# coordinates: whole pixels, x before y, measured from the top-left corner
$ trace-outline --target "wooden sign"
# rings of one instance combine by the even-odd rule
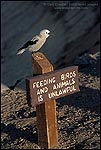
[[[78,66],[72,66],[70,67],[69,67],[55,71],[53,71],[49,73],[44,73],[46,74],[36,76],[31,78],[27,78],[26,80],[27,96],[28,104],[31,106],[35,106],[45,102],[45,101],[49,101],[52,100],[72,94],[77,92],[81,90],[79,90],[78,71]]]
[[[78,72],[78,67],[76,66],[74,66],[54,71],[53,66],[45,56],[45,55],[39,52],[32,54],[32,67],[34,75],[38,75],[31,78],[26,79],[27,98],[29,106],[36,106],[37,127],[38,135],[38,144],[41,148],[50,149],[57,145],[58,143],[58,134],[56,112],[56,103],[55,99],[58,98],[63,97],[63,96],[75,93],[79,91]]]

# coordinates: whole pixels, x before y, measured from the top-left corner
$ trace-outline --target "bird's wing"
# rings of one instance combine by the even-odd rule
[[[17,55],[21,54],[26,51],[26,47],[27,49],[29,45],[30,46],[36,44],[39,40],[38,36],[35,37],[30,41],[27,42],[18,50]]]
[[[37,35],[33,37],[31,41],[33,41],[33,44],[36,44],[40,39],[41,38]]]
[[[32,41],[32,40],[25,43],[22,48],[19,49],[22,49],[29,47],[27,46],[33,45],[37,43],[39,39],[35,39],[35,40]]]

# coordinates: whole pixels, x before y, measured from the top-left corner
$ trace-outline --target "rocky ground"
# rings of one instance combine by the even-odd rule
[[[79,66],[79,74],[80,88],[80,92],[56,100],[57,107],[56,109],[57,113],[58,129],[58,145],[53,148],[54,149],[100,149],[100,59],[99,52],[98,52],[94,54],[86,54],[86,53],[80,56],[74,63],[75,64]],[[1,93],[1,149],[42,149],[38,146],[37,135],[37,129],[36,125],[37,121],[36,115],[35,108],[30,108],[27,103],[26,100],[26,93],[16,88],[12,91],[9,89]]]

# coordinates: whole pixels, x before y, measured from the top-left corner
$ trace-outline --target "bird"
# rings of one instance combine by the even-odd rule
[[[40,31],[39,35],[34,36],[32,39],[32,40],[27,41],[20,49],[19,48],[16,54],[17,55],[21,55],[22,54],[27,50],[28,50],[33,53],[39,51],[46,41],[46,40],[50,35],[54,35],[49,33],[51,32],[47,29],[44,29]]]

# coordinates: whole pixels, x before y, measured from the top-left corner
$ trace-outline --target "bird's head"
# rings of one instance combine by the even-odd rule
[[[50,35],[50,31],[47,29],[45,29],[41,31],[40,34],[41,35],[46,37],[47,39]]]

